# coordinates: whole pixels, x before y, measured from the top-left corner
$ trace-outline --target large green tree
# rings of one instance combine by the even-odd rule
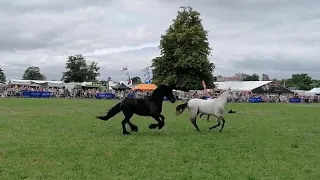
[[[0,68],[0,82],[2,83],[6,82],[6,76],[3,70]]]
[[[100,75],[99,70],[100,68],[97,63],[93,62],[89,64],[87,64],[86,58],[80,54],[75,55],[69,56],[67,61],[66,62],[66,67],[67,71],[63,73],[62,79],[61,80],[67,83],[70,82],[85,82],[83,81],[90,82],[97,82],[97,77]]]
[[[196,89],[203,89],[201,82],[203,80],[207,83],[207,88],[213,88],[213,76],[214,64],[209,61],[208,57],[211,53],[207,36],[208,36],[208,31],[206,31],[202,25],[202,19],[200,19],[200,13],[194,10],[190,7],[181,7],[176,18],[173,20],[173,24],[167,29],[166,34],[161,35],[160,45],[161,55],[153,59],[152,62],[153,82],[158,85],[161,84],[166,84],[173,85],[175,89],[185,90]]]
[[[41,72],[39,67],[35,66],[31,66],[27,68],[24,73],[22,79],[25,80],[46,80],[46,78]]]

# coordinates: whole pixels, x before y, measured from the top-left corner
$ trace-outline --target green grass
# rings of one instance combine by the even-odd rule
[[[210,122],[206,122],[206,117],[197,120],[202,132],[196,132],[188,119],[191,113],[185,112],[179,116],[175,116],[174,112],[175,106],[180,102],[173,104],[165,103],[163,113],[166,118],[166,126],[161,130],[149,130],[148,125],[156,121],[148,117],[133,116],[132,122],[139,126],[139,132],[134,133],[130,136],[123,136],[120,123],[123,118],[122,113],[107,122],[99,121],[94,117],[101,114],[118,102],[111,100],[75,100],[53,99],[0,99],[0,180],[29,179],[136,179],[160,180],[165,179],[183,180],[190,179],[272,179],[320,179],[320,129],[319,106],[284,104],[228,104],[228,109],[236,110],[237,114],[226,114],[226,125],[222,133],[218,132],[219,128],[209,131],[209,127],[216,123],[214,119]]]

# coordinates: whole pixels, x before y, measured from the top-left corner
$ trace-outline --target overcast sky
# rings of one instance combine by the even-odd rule
[[[114,80],[125,79],[125,74],[121,72],[122,67],[127,65],[132,76],[137,75],[143,77],[142,68],[151,65],[151,59],[159,54],[158,48],[160,36],[170,25],[181,5],[191,6],[202,14],[204,28],[209,31],[209,41],[213,50],[210,59],[216,66],[215,75],[222,75],[231,76],[237,72],[267,74],[272,78],[283,78],[290,77],[292,73],[305,72],[320,79],[320,1],[310,0],[195,0],[177,0],[173,1],[165,0],[67,0],[26,0],[20,1],[0,0],[0,66],[5,72],[8,79],[14,78],[20,79],[25,69],[29,66],[39,66],[49,80],[56,79],[60,80],[67,56],[80,53],[86,56],[89,61],[96,61],[101,67],[101,79],[105,79],[109,76]]]

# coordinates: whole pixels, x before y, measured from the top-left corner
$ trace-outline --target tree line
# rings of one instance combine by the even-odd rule
[[[241,73],[236,73],[235,75],[236,77],[240,77],[240,80],[245,81],[260,81],[258,80],[267,81],[272,81],[277,82],[285,87],[300,90],[309,90],[316,87],[320,87],[320,80],[314,78],[309,75],[307,74],[309,73],[292,74],[291,78],[278,79],[276,78],[271,79],[267,74],[262,74],[261,79],[260,76],[256,73],[251,74]]]
[[[160,51],[160,55],[151,60],[152,80],[156,85],[167,84],[178,90],[203,90],[202,81],[206,83],[206,88],[215,88],[213,83],[216,79],[213,74],[215,65],[208,60],[212,50],[208,41],[208,31],[203,27],[200,13],[191,7],[182,6],[173,20],[171,24],[164,34],[161,35],[159,45]],[[100,68],[96,62],[87,63],[86,59],[80,54],[68,56],[66,63],[66,71],[63,72],[61,80],[65,82],[80,82],[87,81],[97,82],[97,78],[100,74],[99,73]],[[291,78],[287,79],[272,79],[288,87],[297,87],[297,89],[308,90],[314,87],[320,86],[319,80],[314,79],[304,72],[300,74],[293,74]],[[26,69],[21,79],[46,80],[45,75],[41,73],[39,67],[31,66]],[[241,77],[242,81],[258,81],[260,78],[258,74],[253,74],[237,73],[236,75]],[[5,82],[5,73],[0,68],[0,81]],[[132,78],[133,83],[141,83],[141,79],[137,77]],[[267,74],[262,74],[262,80],[271,80]]]
[[[88,64],[85,58],[85,57],[80,54],[75,55],[69,56],[66,62],[66,70],[67,71],[63,72],[61,80],[67,83],[70,82],[85,82],[83,81],[92,82],[98,82],[97,77],[100,75],[99,70],[100,68],[97,63],[93,62]],[[22,79],[25,80],[47,80],[46,76],[42,73],[39,67],[35,66],[30,66],[25,70],[23,76],[22,74]],[[6,76],[3,70],[0,67],[0,82],[6,82]]]

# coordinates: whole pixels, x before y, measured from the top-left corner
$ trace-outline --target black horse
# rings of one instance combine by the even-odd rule
[[[151,96],[144,99],[132,98],[126,98],[116,105],[110,109],[108,113],[104,116],[98,116],[99,119],[106,121],[113,117],[121,111],[122,111],[125,117],[121,124],[122,124],[123,134],[130,134],[126,129],[125,125],[128,123],[132,131],[136,132],[138,131],[138,127],[130,122],[130,118],[135,114],[142,116],[150,116],[155,119],[159,123],[149,125],[150,130],[156,128],[161,129],[164,125],[165,117],[161,114],[162,110],[162,103],[165,96],[173,104],[176,100],[173,94],[172,88],[170,86],[162,85],[155,89]]]

